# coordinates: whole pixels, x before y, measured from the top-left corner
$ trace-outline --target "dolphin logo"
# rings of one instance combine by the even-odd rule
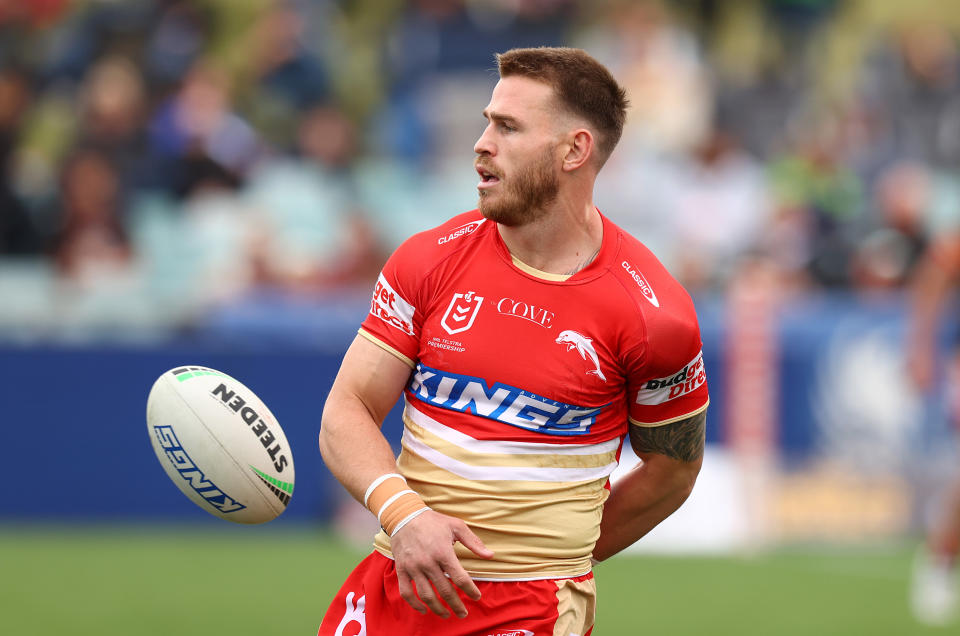
[[[567,351],[571,351],[575,348],[581,356],[583,360],[587,360],[588,356],[596,368],[592,370],[587,371],[588,374],[594,374],[606,383],[606,379],[600,368],[599,360],[596,352],[592,344],[592,340],[575,331],[569,330],[565,330],[560,333],[555,342],[566,346]]]

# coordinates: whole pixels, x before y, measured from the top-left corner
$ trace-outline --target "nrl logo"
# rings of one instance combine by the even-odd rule
[[[474,323],[476,317],[484,298],[471,291],[464,294],[454,294],[448,307],[441,321],[441,325],[447,333],[453,335],[470,329]]]
[[[565,330],[559,334],[555,342],[558,344],[565,345],[567,351],[577,350],[583,360],[589,360],[596,368],[585,372],[589,375],[595,375],[605,383],[606,379],[600,368],[599,359],[597,354],[592,344],[592,339],[588,338],[577,332],[570,330]]]

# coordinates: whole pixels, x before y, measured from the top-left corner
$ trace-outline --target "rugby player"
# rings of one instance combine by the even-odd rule
[[[947,415],[953,428],[960,427],[960,387],[955,386],[960,375],[960,349],[955,346],[949,358],[945,384],[937,381],[939,324],[946,304],[960,277],[960,232],[947,230],[934,238],[921,259],[911,283],[910,312],[906,358],[909,377],[920,392],[928,393],[936,389],[945,390],[948,403]],[[910,599],[914,615],[920,622],[932,625],[946,625],[960,617],[960,590],[957,579],[960,556],[960,470],[955,469],[948,479],[936,504],[924,544],[914,561]]]
[[[699,328],[691,298],[649,251],[604,216],[592,203],[595,178],[619,140],[626,115],[627,97],[608,70],[583,51],[566,48],[514,49],[496,56],[500,78],[482,114],[488,124],[475,146],[479,207],[409,239],[390,257],[379,277],[368,314],[343,361],[324,408],[320,437],[322,459],[346,489],[377,516],[382,527],[371,553],[346,580],[324,616],[319,635],[388,634],[586,636],[593,628],[596,600],[592,566],[631,545],[677,509],[691,492],[702,462],[708,396]],[[379,427],[401,394],[405,401],[402,453],[396,458]],[[614,485],[609,480],[626,437],[643,462]]]

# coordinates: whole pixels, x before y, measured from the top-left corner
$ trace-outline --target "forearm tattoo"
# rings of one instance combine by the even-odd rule
[[[703,455],[705,436],[705,425],[706,409],[689,418],[661,426],[650,427],[630,426],[631,445],[636,453],[658,453],[674,459],[688,462],[700,459]]]

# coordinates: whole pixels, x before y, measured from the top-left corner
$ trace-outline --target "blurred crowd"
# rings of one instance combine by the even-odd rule
[[[197,312],[268,290],[291,297],[321,298],[360,288],[367,292],[386,255],[407,236],[476,205],[472,146],[485,124],[481,114],[496,78],[493,53],[517,46],[564,45],[583,47],[611,68],[628,90],[632,105],[622,143],[601,175],[595,200],[602,211],[649,245],[693,293],[723,293],[742,272],[761,266],[784,290],[842,289],[862,293],[901,289],[932,235],[960,225],[960,12],[946,3],[834,0],[0,0],[0,326],[70,314],[79,320],[107,316],[165,324],[189,321]]]

